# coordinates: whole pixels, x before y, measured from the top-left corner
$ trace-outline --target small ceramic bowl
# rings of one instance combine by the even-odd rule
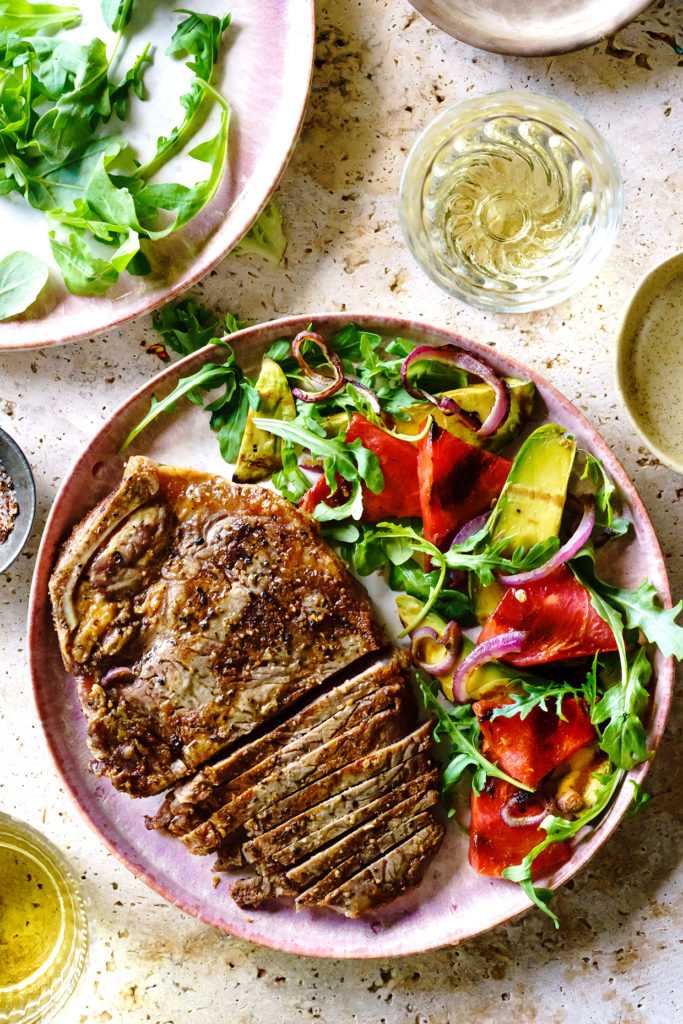
[[[641,279],[626,309],[617,334],[616,357],[617,380],[621,398],[637,432],[650,450],[668,467],[683,475],[683,284],[683,251],[659,264]]]
[[[14,526],[7,540],[0,547],[0,573],[8,569],[24,547],[30,534],[35,514],[35,484],[30,466],[23,452],[15,440],[0,428],[0,465],[12,482],[18,507],[18,513],[14,522]]]
[[[570,3],[560,0],[485,0],[410,0],[413,6],[441,29],[458,39],[475,47],[497,53],[525,56],[540,56],[566,52],[590,45],[615,32],[645,9],[652,0],[574,0]]]

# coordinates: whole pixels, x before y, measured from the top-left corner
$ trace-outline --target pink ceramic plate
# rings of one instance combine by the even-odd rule
[[[128,868],[169,901],[226,932],[267,946],[307,955],[358,958],[406,954],[456,942],[483,931],[529,908],[529,901],[515,884],[476,875],[467,865],[467,843],[453,828],[421,885],[392,904],[362,920],[347,920],[330,911],[241,910],[230,898],[226,881],[213,889],[211,859],[192,856],[178,841],[146,830],[142,817],[162,799],[132,800],[89,773],[84,721],[72,678],[64,673],[51,620],[46,586],[60,544],[75,523],[119,480],[123,464],[115,451],[148,408],[153,393],[160,399],[180,378],[196,371],[205,360],[220,358],[220,351],[207,348],[167,369],[123,404],[103,427],[76,462],[58,494],[45,529],[35,571],[29,611],[29,659],[37,707],[53,757],[69,791],[90,824]],[[662,557],[650,520],[633,486],[609,448],[574,406],[539,376],[510,358],[470,341],[466,347],[501,373],[533,380],[538,388],[537,422],[556,419],[575,434],[580,445],[600,457],[618,485],[635,528],[633,541],[621,547],[614,576],[631,587],[647,575],[670,607],[670,594]],[[254,365],[263,349],[279,337],[290,337],[313,321],[314,328],[328,336],[351,319],[368,329],[388,336],[405,336],[418,344],[454,341],[452,332],[409,321],[379,317],[333,314],[287,318],[244,330],[233,337],[238,358],[246,368]],[[175,414],[156,422],[157,431],[144,434],[136,450],[168,462],[219,472],[226,472],[202,411],[187,403]],[[553,875],[549,883],[558,887],[582,867],[615,829],[631,798],[632,786],[624,785],[606,819],[577,848],[572,860]],[[670,700],[673,675],[672,663],[658,656],[648,747],[656,748],[663,731]],[[630,774],[640,781],[648,769],[645,763]]]
[[[208,272],[245,234],[271,195],[289,159],[303,120],[310,82],[314,40],[314,1],[306,0],[191,0],[181,5],[221,16],[230,11],[233,19],[225,37],[224,55],[216,71],[216,80],[230,104],[231,113],[228,168],[211,204],[178,232],[152,246],[153,273],[143,278],[124,274],[104,296],[73,296],[65,290],[55,265],[46,288],[32,308],[19,318],[0,324],[0,348],[40,347],[66,342],[111,328],[165,304]],[[177,97],[188,86],[189,74],[181,63],[161,56],[179,19],[171,12],[179,5],[164,0],[136,15],[131,28],[144,19],[127,45],[126,62],[148,40],[158,53],[145,78],[151,100],[135,105],[133,119],[125,131],[143,156],[153,153],[157,135],[168,132],[182,111]],[[22,247],[51,262],[45,217],[13,197],[0,198],[0,258],[16,248],[16,237],[22,237]],[[110,39],[100,16],[98,3],[83,6],[84,24],[74,33],[79,41],[96,33],[106,40]],[[195,181],[205,167],[185,155],[174,161],[174,173],[180,181]],[[210,134],[211,120],[196,141]]]

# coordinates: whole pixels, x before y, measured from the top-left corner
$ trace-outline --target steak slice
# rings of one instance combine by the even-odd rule
[[[266,900],[289,896],[296,896],[297,890],[287,883],[285,877],[271,878],[265,878],[258,875],[246,878],[240,879],[230,885],[230,893],[234,901],[241,907],[245,909],[259,908]]]
[[[248,842],[241,848],[246,861],[254,863],[261,859],[287,867],[309,854],[411,796],[423,794],[437,783],[438,773],[436,769],[420,774],[427,763],[426,755],[420,754],[406,762],[335,796],[299,816]],[[413,773],[416,777],[401,781]]]
[[[428,809],[438,800],[437,794],[433,791],[415,800],[406,801],[410,806],[390,811],[353,833],[344,840],[284,874],[273,865],[263,864],[258,866],[262,877],[239,880],[231,886],[231,895],[240,906],[254,908],[271,898],[296,895],[296,906],[321,905],[327,895],[338,889],[346,880],[355,875],[365,866],[376,861],[378,856],[400,845],[403,841],[435,824],[435,820]],[[306,885],[311,886],[304,892]]]
[[[349,878],[321,899],[320,905],[332,907],[340,911],[347,917],[356,918],[385,903],[398,897],[401,893],[414,886],[421,880],[431,860],[438,850],[445,833],[445,827],[432,819],[431,823]]]
[[[212,817],[192,831],[182,836],[181,840],[191,852],[199,854],[209,853],[218,846],[226,835],[257,814],[264,814],[272,804],[279,806],[286,802],[288,795],[295,797],[299,791],[307,791],[318,785],[326,786],[326,777],[335,778],[330,773],[340,774],[346,766],[357,762],[358,754],[389,744],[404,733],[406,726],[405,709],[401,701],[395,707],[378,713],[366,721],[292,762],[284,774],[278,767],[215,812]]]
[[[347,835],[287,871],[286,878],[300,891],[307,890],[301,897],[301,904],[319,902],[319,896],[333,890],[348,877],[409,835],[430,823],[431,816],[429,812],[439,800],[435,789],[414,795],[381,813]],[[412,831],[407,831],[409,824],[413,826]]]
[[[255,814],[252,819],[257,830],[266,831],[322,801],[382,772],[408,759],[421,751],[429,752],[431,733],[431,723],[425,723],[408,736],[404,736],[393,744],[377,749],[342,767],[332,774],[320,779],[284,798],[269,804]]]
[[[275,492],[256,486],[239,487],[218,476],[164,466],[138,456],[128,461],[121,485],[77,525],[62,550],[50,582],[53,613],[64,664],[76,677],[96,774],[108,776],[116,787],[137,797],[161,792],[364,654],[380,648],[383,636],[364,591],[318,534],[314,522]]]
[[[157,813],[146,821],[148,828],[166,828],[172,835],[181,835],[195,828],[226,802],[230,794],[236,791],[231,782],[237,778],[245,779],[251,769],[262,768],[276,751],[292,753],[298,743],[303,753],[305,744],[327,741],[346,727],[351,728],[365,717],[392,704],[401,689],[406,689],[405,676],[410,660],[408,653],[394,648],[388,660],[371,666],[353,678],[332,688],[275,728],[217,762],[204,768],[191,779],[179,785],[168,795]]]

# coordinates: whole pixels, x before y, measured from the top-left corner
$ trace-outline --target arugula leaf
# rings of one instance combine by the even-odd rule
[[[150,410],[144,418],[133,428],[120,447],[119,452],[123,452],[142,431],[155,419],[161,414],[173,408],[179,399],[186,396],[196,401],[198,390],[210,390],[232,379],[234,372],[230,363],[220,364],[206,363],[197,372],[186,378],[181,378],[172,392],[160,401],[152,398]]]
[[[652,799],[651,795],[643,791],[640,783],[633,779],[631,779],[633,790],[632,803],[625,813],[625,817],[632,817]]]
[[[479,792],[485,782],[486,776],[492,776],[512,784],[519,789],[532,792],[532,788],[513,779],[485,757],[481,752],[480,729],[478,720],[470,704],[458,705],[447,711],[441,704],[436,695],[436,685],[424,681],[421,677],[420,686],[425,708],[437,718],[433,735],[436,740],[443,739],[446,749],[446,763],[442,779],[442,793],[446,794],[467,770],[473,772],[473,785],[475,792]]]
[[[533,545],[527,550],[521,545],[516,547],[509,556],[502,554],[510,545],[510,537],[491,542],[486,527],[462,543],[452,545],[445,555],[448,568],[466,570],[474,573],[483,585],[489,585],[495,581],[497,573],[509,573],[526,572],[541,566],[556,552],[559,546],[559,540],[556,536]]]
[[[585,466],[580,478],[585,479],[590,476],[598,489],[594,494],[596,506],[596,524],[601,520],[601,525],[611,526],[614,516],[614,510],[612,504],[612,500],[616,493],[616,486],[607,473],[601,461],[586,451],[579,449],[577,454],[583,454],[585,461]]]
[[[80,10],[74,6],[65,7],[49,3],[30,3],[25,0],[0,0],[0,46],[4,46],[14,33],[22,38],[41,32],[52,32],[76,26],[81,22]]]
[[[197,146],[188,152],[189,157],[210,165],[209,177],[191,186],[175,183],[148,184],[136,194],[136,205],[146,207],[151,212],[159,209],[175,211],[176,215],[171,225],[165,231],[155,233],[157,238],[180,228],[195,216],[213,198],[222,178],[227,159],[229,124],[229,108],[222,96],[207,83],[202,83],[221,107],[219,127],[216,135]]]
[[[608,689],[600,701],[592,710],[591,721],[596,725],[609,722],[600,737],[600,746],[608,755],[612,763],[620,768],[629,769],[649,758],[652,754],[647,749],[647,738],[642,716],[647,707],[649,698],[646,687],[653,672],[645,649],[641,646],[629,665],[625,682],[620,682]]]
[[[105,260],[95,255],[83,236],[75,232],[70,233],[65,240],[58,239],[52,230],[49,234],[52,252],[69,291],[75,295],[101,294],[107,291],[118,279],[119,273],[111,260]]]
[[[310,482],[299,466],[295,449],[293,445],[287,442],[283,442],[281,449],[282,468],[272,478],[274,486],[289,500],[295,503],[299,501],[310,487]],[[327,535],[339,540],[346,540],[340,532],[332,533],[331,528],[327,530]],[[345,528],[339,526],[338,531],[347,530],[346,536],[350,536],[349,531],[356,528],[349,526]],[[353,540],[357,536],[357,532],[351,535]]]
[[[438,582],[439,573],[435,570],[427,573],[412,558],[400,564],[391,564],[388,581],[392,590],[404,592],[422,601],[426,601]],[[434,611],[447,621],[455,620],[462,624],[473,624],[473,613],[470,598],[460,591],[445,588],[439,591],[437,598],[432,607]]]
[[[337,476],[351,484],[351,491],[348,499],[344,504],[334,507],[321,502],[314,511],[314,517],[322,522],[347,518],[359,519],[362,514],[362,498],[361,483],[365,484],[373,493],[379,493],[385,485],[378,458],[375,453],[364,448],[360,438],[349,444],[339,438],[327,438],[322,430],[322,436],[308,425],[300,413],[293,421],[257,417],[252,421],[256,427],[270,432],[292,444],[297,444],[310,451],[317,458],[323,459],[323,469],[333,494],[337,488]]]
[[[223,335],[233,333],[244,328],[247,324],[232,313],[224,314],[222,318],[217,314],[207,309],[203,303],[196,303],[192,298],[178,303],[174,306],[166,306],[153,314],[153,327],[161,336],[165,344],[175,352],[185,356],[195,352],[213,342],[220,340]]]
[[[322,525],[320,532],[325,538],[336,541],[342,544],[351,544],[358,540],[360,533],[359,527],[355,524],[349,523],[338,523],[330,522]]]
[[[157,149],[154,157],[138,170],[138,178],[147,181],[182,148],[194,132],[197,120],[204,97],[209,93],[215,99],[219,97],[223,107],[222,118],[227,119],[227,105],[224,99],[210,84],[211,74],[218,55],[218,49],[222,35],[230,23],[230,14],[222,18],[182,10],[178,13],[186,13],[189,17],[178,25],[166,53],[175,56],[189,56],[195,59],[186,62],[186,66],[195,73],[189,91],[179,98],[185,113],[182,124],[173,128],[168,137],[160,136],[157,141]],[[227,140],[227,125],[223,126],[225,135]]]
[[[532,865],[539,854],[554,842],[569,840],[578,834],[582,828],[604,812],[611,801],[625,773],[623,769],[616,769],[610,776],[596,776],[600,783],[593,806],[585,810],[578,818],[571,820],[548,814],[539,827],[546,831],[546,837],[531,850],[519,865],[507,868],[503,872],[503,877],[519,883],[529,899],[553,920],[557,929],[560,922],[557,917],[549,908],[548,904],[553,895],[550,890],[534,887],[532,880]]]
[[[0,260],[0,320],[5,320],[26,310],[36,299],[48,280],[49,272],[47,265],[41,260],[28,252],[17,250]]]
[[[659,596],[655,588],[648,580],[644,580],[636,591],[631,591],[606,584],[602,581],[596,581],[603,596],[624,615],[628,627],[641,629],[648,641],[656,645],[666,657],[673,656],[679,660],[683,659],[683,628],[675,622],[683,609],[683,601],[679,601],[677,605],[670,609],[663,609],[659,603]]]
[[[282,227],[282,215],[272,199],[249,230],[231,251],[231,255],[237,255],[248,254],[260,256],[270,262],[277,264],[282,260],[286,246],[286,240]]]
[[[132,92],[141,100],[146,100],[146,95],[143,76],[146,66],[152,63],[150,52],[151,44],[147,44],[144,50],[136,59],[134,63],[127,71],[122,81],[110,90],[110,101],[112,112],[122,121],[128,117]]]
[[[244,387],[246,382],[242,381],[239,387],[235,388],[233,395],[226,394],[220,405],[215,402],[206,407],[211,411],[210,427],[216,434],[222,456],[226,462],[235,462],[238,456],[250,406],[248,390]]]
[[[133,0],[101,0],[101,7],[104,20],[111,29],[118,32],[124,29],[129,22],[132,14]]]
[[[523,689],[523,693],[510,693],[512,703],[494,708],[491,714],[491,721],[501,717],[510,718],[518,715],[523,721],[535,707],[539,707],[546,712],[550,710],[547,704],[548,700],[552,700],[554,704],[552,711],[556,712],[560,719],[567,720],[562,711],[562,702],[571,696],[577,700],[585,696],[584,691],[571,686],[565,683],[555,684],[548,682],[536,684],[525,678],[511,680],[511,685],[518,685]]]

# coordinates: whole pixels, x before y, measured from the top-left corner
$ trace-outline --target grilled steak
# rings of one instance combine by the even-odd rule
[[[430,861],[437,851],[443,839],[445,827],[433,820],[428,826],[406,840],[376,861],[355,874],[321,900],[322,905],[334,907],[349,917],[359,917],[371,909],[393,899],[420,881]]]
[[[331,906],[353,917],[392,898],[420,879],[442,838],[443,828],[434,817],[436,771],[430,753],[431,725],[414,726],[415,706],[410,683],[410,655],[394,648],[381,652],[383,637],[364,592],[320,539],[314,522],[271,490],[238,486],[216,476],[161,466],[141,457],[129,460],[121,485],[78,525],[62,550],[49,586],[64,665],[75,675],[88,727],[93,769],[133,796],[149,796],[175,786],[147,824],[179,838],[193,854],[217,853],[216,870],[233,871],[247,862],[259,874],[233,883],[231,893],[240,906],[255,907],[274,897],[289,897],[298,906]]]
[[[317,898],[310,898],[311,891],[308,887],[319,880],[332,881],[331,875],[338,873],[338,884],[355,871],[352,865],[361,866],[375,859],[377,855],[411,834],[405,831],[402,837],[398,832],[410,822],[427,818],[424,813],[437,803],[438,795],[434,789],[418,793],[378,814],[368,822],[301,863],[291,868],[287,873],[288,880],[300,890],[306,890],[306,898],[302,902],[317,903]],[[331,891],[337,886],[330,883],[327,891]],[[415,831],[427,824],[425,819]],[[349,869],[347,874],[342,873],[346,864]],[[336,865],[335,872],[329,870]]]
[[[388,662],[373,665],[357,676],[332,688],[278,726],[214,764],[208,765],[188,781],[179,784],[165,800],[157,814],[146,820],[149,828],[166,828],[171,834],[181,835],[195,828],[226,803],[231,795],[241,791],[246,780],[249,785],[270,772],[274,754],[282,758],[281,765],[325,742],[346,729],[352,728],[373,714],[406,698],[405,673],[410,660],[405,651],[394,650]]]
[[[398,846],[406,839],[437,824],[429,811],[438,799],[436,792],[432,791],[406,802],[380,816],[327,849],[285,873],[276,866],[265,863],[259,865],[260,879],[243,879],[231,885],[231,894],[237,903],[244,907],[257,907],[266,900],[281,896],[297,895],[295,906],[320,905],[349,878],[359,873],[361,868],[376,861],[378,857]]]
[[[425,772],[429,764],[429,755],[420,754],[415,757],[336,795],[246,843],[243,848],[244,858],[253,863],[264,858],[285,866],[293,864],[303,856],[317,849],[410,795],[423,792],[437,784],[437,773],[435,769]]]
[[[194,853],[208,853],[217,847],[224,837],[240,825],[258,815],[267,814],[270,807],[283,805],[290,796],[295,798],[299,792],[305,792],[318,785],[327,791],[327,776],[337,768],[341,771],[361,754],[391,742],[405,732],[406,724],[403,704],[399,703],[396,707],[380,712],[361,724],[292,762],[284,773],[275,765],[274,770],[254,785],[240,793],[195,830],[181,837],[181,841]]]
[[[62,551],[49,585],[64,664],[77,678],[96,773],[109,776],[117,787],[139,797],[160,792],[363,654],[381,646],[381,632],[363,592],[330,549],[319,538],[313,522],[276,493],[258,486],[238,487],[216,476],[162,466],[143,458],[129,459],[121,485],[77,526]]]
[[[251,820],[253,829],[266,831],[322,801],[407,760],[422,750],[429,751],[431,732],[431,724],[425,724],[411,734],[386,747],[374,750],[328,776],[318,780],[256,813]],[[247,821],[247,831],[251,831]]]

